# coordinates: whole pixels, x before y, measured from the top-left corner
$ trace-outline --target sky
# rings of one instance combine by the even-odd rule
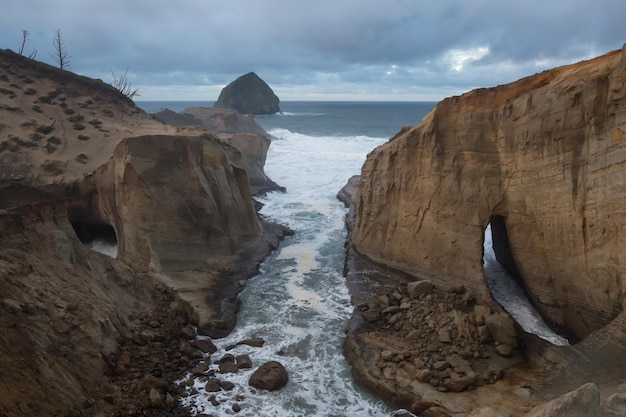
[[[587,59],[621,48],[626,41],[626,0],[201,0],[6,0],[0,15],[0,48],[19,52],[25,29],[29,34],[22,53],[27,56],[36,51],[35,59],[55,65],[53,41],[57,28],[69,58],[67,70],[111,83],[124,74],[138,94],[135,100],[158,101],[215,101],[223,87],[241,75],[253,71],[268,83],[281,100],[347,100],[436,101],[477,88],[499,85],[554,67]]]

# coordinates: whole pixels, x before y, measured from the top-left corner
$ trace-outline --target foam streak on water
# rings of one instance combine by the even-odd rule
[[[562,346],[569,345],[568,340],[553,332],[545,323],[540,315],[530,303],[523,290],[495,258],[495,254],[493,250],[491,229],[489,225],[485,230],[484,251],[484,267],[488,283],[493,296],[502,306],[522,327],[526,332],[535,334],[540,337],[556,345]]]
[[[345,234],[344,226],[345,208],[336,198],[336,193],[352,175],[359,172],[367,153],[386,140],[381,138],[359,137],[315,137],[293,133],[281,128],[269,132],[275,137],[270,148],[265,169],[272,179],[287,189],[287,193],[272,193],[262,199],[264,215],[293,229],[296,235],[287,238],[281,245],[262,265],[261,274],[248,281],[240,296],[242,303],[236,328],[227,338],[214,341],[220,350],[212,356],[218,360],[225,352],[224,347],[250,337],[262,337],[266,342],[262,348],[239,346],[229,352],[235,355],[250,354],[254,364],[253,369],[270,359],[282,362],[289,373],[289,384],[279,391],[264,392],[250,388],[247,384],[252,369],[216,377],[232,381],[236,386],[233,391],[217,393],[216,399],[222,403],[215,408],[208,400],[210,394],[204,393],[203,383],[197,382],[199,394],[190,398],[197,406],[197,411],[215,415],[234,415],[232,408],[235,396],[241,396],[239,415],[283,416],[390,416],[394,412],[379,400],[357,388],[352,380],[349,367],[342,354],[344,328],[352,312],[349,295],[342,275]]]

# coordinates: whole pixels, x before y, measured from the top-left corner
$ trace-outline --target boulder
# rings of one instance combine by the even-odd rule
[[[499,313],[497,314],[493,314],[486,317],[485,322],[491,336],[496,342],[510,346],[512,349],[519,345],[517,333],[513,319],[505,313]]]
[[[410,298],[414,299],[418,299],[422,295],[426,295],[432,292],[433,286],[432,281],[428,280],[419,280],[421,281],[410,282],[407,286],[407,290]]]
[[[220,108],[231,109],[243,114],[263,115],[270,114],[274,114],[280,112],[279,103],[279,99],[268,85],[254,72],[250,72],[238,78],[223,88],[214,106]]]
[[[286,370],[282,364],[276,361],[271,361],[263,364],[252,374],[249,380],[249,385],[256,388],[271,391],[282,388],[288,381],[288,375]]]

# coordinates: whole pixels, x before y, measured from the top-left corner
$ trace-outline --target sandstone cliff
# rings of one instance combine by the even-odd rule
[[[609,323],[623,309],[626,262],[623,241],[626,224],[626,207],[623,202],[626,176],[626,106],[624,86],[626,75],[622,50],[593,60],[559,68],[495,88],[478,90],[442,101],[415,128],[407,128],[370,154],[364,166],[356,202],[357,215],[352,241],[360,253],[415,275],[431,278],[448,287],[461,283],[480,298],[490,297],[482,269],[482,246],[484,229],[493,218],[504,219],[511,254],[524,285],[537,307],[553,323],[581,338]]]
[[[0,51],[0,293],[0,320],[8,330],[0,335],[0,348],[3,352],[0,380],[6,388],[0,396],[0,415],[90,415],[147,410],[150,391],[170,408],[161,412],[170,415],[178,391],[169,383],[188,368],[194,355],[180,329],[192,321],[202,333],[217,337],[227,334],[234,324],[238,306],[236,296],[242,280],[254,274],[259,262],[288,230],[262,221],[256,216],[242,152],[199,127],[177,128],[157,122],[109,85],[42,64],[7,51]],[[82,244],[99,236],[114,240],[119,246],[116,259],[97,253]]]
[[[482,266],[484,229],[491,222],[497,258],[516,275],[534,304],[552,326],[570,336],[573,346],[554,347],[518,330],[527,364],[509,369],[505,384],[526,379],[536,390],[532,400],[541,400],[547,393],[561,393],[589,381],[598,384],[603,394],[622,391],[626,370],[620,358],[626,353],[625,315],[626,253],[623,249],[626,232],[626,87],[626,50],[618,50],[595,59],[546,71],[510,84],[477,90],[441,101],[416,127],[406,127],[367,156],[355,198],[355,216],[349,244],[348,277],[355,302],[363,298],[364,291],[378,291],[372,277],[374,266],[360,267],[351,256],[368,258],[388,268],[379,278],[408,275],[433,281],[438,288],[455,291],[462,285],[477,301],[498,309],[489,292]],[[472,411],[466,405],[484,406],[494,391],[478,388],[479,396],[441,396],[415,380],[376,378],[376,345],[366,340],[373,327],[363,323],[364,312],[355,311],[345,348],[356,376],[374,391],[396,387],[419,410],[430,404],[446,404],[464,414]],[[511,386],[498,389],[499,409],[518,404],[514,416],[523,414],[525,400],[518,397],[524,386]]]

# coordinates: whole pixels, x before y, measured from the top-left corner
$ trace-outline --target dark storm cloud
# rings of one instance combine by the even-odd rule
[[[319,0],[311,3],[282,0],[233,0],[227,1],[185,0],[128,0],[92,1],[66,0],[22,0],[4,8],[0,20],[0,47],[18,50],[23,28],[31,33],[25,52],[37,48],[37,59],[53,63],[49,55],[55,28],[59,28],[72,59],[71,68],[75,72],[106,80],[111,78],[110,69],[121,72],[127,67],[135,85],[140,85],[144,98],[179,91],[178,96],[188,94],[217,94],[222,86],[245,72],[255,71],[277,91],[290,97],[377,97],[396,94],[399,99],[426,99],[461,92],[474,87],[503,83],[557,65],[595,56],[620,47],[626,40],[626,27],[622,21],[626,13],[626,3],[621,0],[568,0],[538,1],[476,0],[472,1],[356,0]]]

